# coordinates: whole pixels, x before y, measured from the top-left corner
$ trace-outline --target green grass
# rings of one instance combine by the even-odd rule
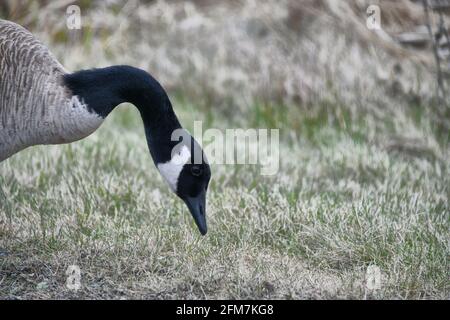
[[[385,147],[383,140],[396,133],[391,125],[377,122],[369,117],[358,120],[327,103],[310,113],[282,106],[256,104],[250,108],[248,120],[214,117],[211,109],[191,114],[195,106],[179,99],[175,105],[184,125],[191,128],[193,119],[205,120],[205,125],[222,128],[238,126],[281,127],[281,153],[283,157],[279,174],[270,178],[259,175],[259,168],[252,166],[213,165],[213,175],[208,198],[209,235],[200,237],[187,210],[162,181],[149,156],[138,113],[129,106],[118,108],[94,135],[82,141],[68,145],[33,147],[0,164],[0,298],[338,298],[449,299],[449,216],[450,175],[448,140],[439,141],[432,151],[405,152],[405,148]],[[365,272],[369,265],[377,265],[383,274],[380,290],[368,290],[365,285]],[[81,268],[81,290],[73,291],[66,287],[66,268],[74,264]],[[435,137],[425,119],[419,123],[411,120],[416,130],[429,137]]]

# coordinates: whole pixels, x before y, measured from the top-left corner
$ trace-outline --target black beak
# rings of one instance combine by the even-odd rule
[[[207,233],[207,229],[205,209],[206,195],[206,191],[202,191],[197,197],[188,197],[183,199],[190,211],[199,230],[202,235],[204,235]]]

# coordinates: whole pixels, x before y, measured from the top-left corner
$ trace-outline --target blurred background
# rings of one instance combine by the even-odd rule
[[[102,128],[90,137],[71,145],[29,148],[0,165],[0,259],[0,297],[51,298],[337,298],[449,299],[449,280],[450,116],[448,82],[450,75],[448,29],[450,3],[430,0],[426,11],[422,1],[402,0],[226,0],[158,1],[114,0],[58,0],[52,1],[0,0],[0,17],[22,24],[40,39],[69,71],[126,63],[149,71],[167,89],[182,124],[191,130],[194,120],[203,120],[203,128],[280,128],[280,170],[275,176],[263,177],[254,166],[214,166],[208,198],[209,234],[200,239],[184,206],[168,191],[150,161],[138,112],[129,106],[120,107],[109,116]],[[84,287],[76,293],[65,288],[65,269],[72,263],[81,266]],[[66,24],[70,4],[81,8],[81,30],[69,30]],[[378,267],[379,288],[366,287],[368,266]],[[379,8],[379,28],[371,28],[374,8]]]
[[[306,113],[318,117],[326,112],[326,121],[342,126],[363,119],[373,127],[372,139],[378,126],[394,127],[399,138],[408,140],[426,138],[415,129],[407,115],[428,113],[438,134],[449,130],[449,110],[440,103],[429,107],[436,95],[436,66],[422,1],[399,0],[395,1],[284,0],[214,1],[199,0],[187,1],[124,1],[118,0],[96,1],[89,0],[63,1],[2,0],[0,6],[0,16],[18,22],[34,32],[55,54],[69,70],[74,70],[118,64],[130,64],[149,70],[172,93],[194,102],[197,107],[239,119],[244,115],[255,123],[299,129],[298,113]],[[72,3],[81,8],[82,30],[67,30],[65,10]],[[380,7],[381,30],[369,30],[367,8],[374,4]],[[441,41],[442,71],[446,79],[449,75],[448,52],[445,41]],[[436,38],[439,17],[437,13],[430,15],[430,23]],[[447,20],[447,11],[441,10],[443,17]],[[255,102],[259,108],[255,113]]]

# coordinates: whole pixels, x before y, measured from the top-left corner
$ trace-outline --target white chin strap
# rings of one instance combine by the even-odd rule
[[[171,160],[164,163],[158,163],[157,167],[163,177],[169,185],[173,192],[176,192],[177,188],[177,184],[180,173],[182,170],[184,165],[187,163],[191,156],[191,154],[187,146],[182,146],[181,150],[178,153],[174,154]]]

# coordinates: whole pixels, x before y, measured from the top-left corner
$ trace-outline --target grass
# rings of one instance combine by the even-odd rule
[[[311,299],[338,298],[449,299],[449,208],[450,182],[447,141],[440,141],[434,152],[440,156],[429,156],[427,152],[407,153],[405,149],[387,148],[381,143],[384,137],[393,134],[388,124],[376,132],[379,141],[371,139],[371,128],[375,124],[365,121],[351,121],[351,126],[324,111],[292,114],[288,120],[296,124],[281,130],[281,168],[277,176],[263,177],[255,166],[213,166],[213,176],[208,197],[209,234],[201,238],[185,206],[169,192],[153,165],[148,153],[138,113],[130,105],[116,110],[99,130],[89,138],[70,145],[33,147],[0,164],[0,299],[41,298],[266,298]],[[231,127],[240,125],[239,119],[214,117],[211,110],[192,114],[192,104],[177,98],[175,104],[183,123],[190,127],[194,118],[205,120],[210,126]],[[255,104],[249,113],[256,115],[251,124],[281,127],[286,117],[272,114],[283,107]],[[382,276],[381,288],[373,291],[366,288],[365,271],[369,265],[379,266]],[[81,268],[81,290],[75,291],[66,288],[66,270],[72,264]],[[418,131],[428,132],[427,120],[423,119],[420,123],[414,122]]]

